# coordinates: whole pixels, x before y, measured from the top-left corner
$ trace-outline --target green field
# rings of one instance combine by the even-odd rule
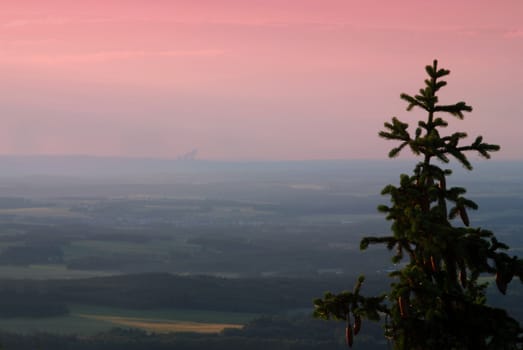
[[[146,242],[134,243],[132,242],[116,241],[83,240],[81,241],[75,241],[64,248],[65,258],[77,257],[100,254],[111,254],[115,253],[119,254],[138,255],[148,255],[152,254],[159,255],[167,255],[175,249],[180,249],[184,242],[179,242],[172,240],[153,240]]]
[[[69,316],[46,318],[18,318],[0,319],[0,330],[23,334],[42,333],[40,332],[59,334],[69,334],[90,335],[110,329],[115,326],[111,322],[99,320],[90,319],[79,316],[69,315]]]
[[[71,209],[66,207],[29,207],[26,208],[0,209],[0,215],[11,215],[23,217],[44,218],[51,218],[55,217],[62,218],[85,218],[85,215],[80,213],[71,211]]]
[[[66,265],[54,264],[48,265],[9,266],[0,265],[0,278],[5,279],[34,279],[38,280],[57,279],[77,279],[95,277],[109,276],[119,274],[118,272],[105,271],[73,270],[67,269]]]

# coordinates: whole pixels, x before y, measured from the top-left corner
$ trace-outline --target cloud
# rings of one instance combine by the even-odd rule
[[[3,38],[5,39],[0,39],[0,43],[4,46],[10,45],[11,46],[27,47],[38,46],[43,46],[53,44],[58,44],[62,42],[62,41],[53,38],[35,39],[17,39]]]
[[[176,50],[154,51],[104,51],[91,53],[75,54],[38,55],[16,56],[11,56],[4,54],[0,54],[0,61],[11,63],[55,64],[72,63],[94,63],[124,60],[147,57],[180,57],[189,56],[212,57],[223,55],[225,51],[212,49],[205,50]]]
[[[5,22],[1,26],[8,28],[39,26],[63,26],[93,24],[124,24],[147,25],[151,23],[163,23],[173,25],[219,26],[253,27],[266,28],[299,27],[307,27],[322,30],[338,31],[347,30],[359,30],[405,32],[434,33],[455,33],[465,36],[476,36],[479,32],[490,31],[490,27],[477,27],[472,28],[459,25],[433,26],[428,26],[422,23],[418,24],[407,24],[394,21],[387,23],[368,23],[357,18],[348,19],[332,18],[328,20],[314,16],[282,16],[267,14],[254,17],[250,16],[245,17],[223,14],[206,16],[202,15],[175,16],[159,14],[151,16],[129,15],[125,16],[95,17],[82,18],[74,17],[50,17],[13,19]],[[519,37],[523,35],[521,29],[507,32],[506,37]]]
[[[157,14],[151,16],[131,15],[123,16],[119,15],[107,17],[89,17],[85,18],[73,17],[56,17],[22,18],[5,21],[2,26],[8,28],[39,26],[60,26],[94,24],[112,24],[135,23],[139,24],[160,23],[166,23],[174,25],[226,26],[259,27],[277,28],[282,27],[310,27],[319,29],[342,30],[349,28],[356,29],[384,30],[426,32],[437,31],[457,31],[463,29],[458,27],[446,28],[433,28],[422,25],[414,26],[395,23],[381,24],[370,24],[357,18],[348,19],[336,18],[328,19],[309,14],[292,16],[286,15],[265,14],[254,16],[242,16],[224,13],[214,14],[192,14],[176,16]]]
[[[86,18],[80,19],[76,18],[56,17],[44,17],[40,18],[22,18],[9,20],[4,22],[2,26],[6,28],[13,28],[30,26],[41,25],[64,25],[73,24],[80,23],[78,24],[95,23],[108,23],[122,21],[122,19],[108,18]]]
[[[327,22],[296,18],[290,18],[282,19],[269,16],[260,18],[250,18],[246,19],[234,17],[223,17],[209,18],[194,16],[178,18],[158,16],[150,17],[127,16],[120,17],[94,18],[76,18],[54,17],[32,18],[23,18],[8,20],[0,25],[6,28],[12,28],[34,26],[58,26],[76,24],[92,24],[141,22],[142,23],[167,23],[185,25],[227,25],[238,26],[261,27],[277,27],[298,25],[319,26],[344,26],[348,23],[340,22]]]
[[[509,31],[505,32],[504,36],[507,38],[523,38],[523,30],[521,29],[516,29]]]

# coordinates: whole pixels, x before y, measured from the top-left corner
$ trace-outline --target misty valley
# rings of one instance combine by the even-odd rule
[[[385,249],[358,250],[362,236],[386,233],[390,225],[375,208],[386,200],[378,194],[383,186],[397,181],[396,175],[413,167],[409,162],[329,161],[237,163],[63,157],[11,158],[2,161],[9,165],[0,180],[0,341],[5,348],[30,349],[36,347],[58,349],[262,349],[335,349],[344,347],[344,325],[312,319],[312,300],[329,290],[337,292],[351,288],[358,275],[366,274],[365,292],[378,294],[386,287],[388,274],[395,269]],[[481,209],[471,214],[471,221],[492,230],[508,244],[516,256],[523,252],[523,165],[508,162],[491,165],[479,163],[476,176],[470,178],[463,169],[455,169],[455,184],[468,183],[470,196],[479,203]],[[522,322],[521,286],[515,283],[505,297],[489,292],[489,302],[509,309],[512,316]],[[387,349],[380,325],[367,323],[362,331],[361,341],[367,349]]]

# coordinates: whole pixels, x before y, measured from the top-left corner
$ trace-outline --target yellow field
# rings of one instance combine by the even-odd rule
[[[80,317],[114,323],[117,325],[138,328],[158,333],[181,332],[210,333],[218,333],[227,328],[234,328],[238,329],[244,326],[237,324],[211,323],[206,323],[182,321],[177,321],[161,319],[154,319],[116,316],[106,315],[78,314]]]

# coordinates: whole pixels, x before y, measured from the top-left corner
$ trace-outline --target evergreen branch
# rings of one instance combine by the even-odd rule
[[[404,147],[408,145],[408,142],[403,142],[401,145],[395,148],[391,149],[391,150],[388,155],[391,158],[393,158],[399,155],[399,154]]]
[[[409,124],[402,122],[395,117],[392,118],[392,123],[388,122],[384,123],[385,128],[389,131],[381,131],[377,134],[381,137],[391,140],[410,141],[411,137],[407,129],[408,129]]]
[[[463,152],[464,151],[460,148],[451,148],[446,151],[450,154],[455,158],[468,170],[472,170],[473,168],[471,164]]]
[[[448,122],[444,121],[443,119],[438,117],[434,119],[433,124],[434,127],[446,127],[448,126]]]
[[[445,154],[445,152],[436,152],[436,157],[444,163],[448,163],[450,161],[448,157]]]
[[[397,239],[396,238],[391,236],[386,236],[388,237],[364,237],[360,242],[360,249],[363,250],[367,249],[370,244],[376,244],[385,243],[388,245],[393,244],[393,245],[397,243]]]
[[[415,98],[407,94],[403,93],[400,96],[400,98],[408,102],[409,104],[407,108],[407,111],[413,110],[411,109],[416,106],[421,108],[427,111],[429,111],[429,109],[426,105],[419,101]]]
[[[428,65],[424,67],[428,75],[432,78],[436,78],[436,72],[435,67],[437,67],[437,61],[436,59],[433,63],[433,66]]]
[[[434,108],[434,112],[445,112],[450,114],[461,119],[465,118],[464,117],[463,112],[470,112],[472,111],[472,107],[468,106],[465,102],[459,102],[453,105],[445,105],[435,106]]]
[[[445,81],[441,81],[437,82],[435,87],[434,88],[434,92],[436,92],[443,87],[447,85],[447,82]]]
[[[490,152],[495,152],[500,150],[500,146],[499,145],[484,143],[482,141],[482,137],[478,136],[473,144],[466,146],[459,147],[456,149],[460,152],[471,151],[476,151],[482,156],[487,159],[491,158],[490,157]]]
[[[441,69],[437,71],[436,76],[438,78],[440,78],[449,74],[450,74],[450,70],[442,69]]]
[[[338,294],[334,294],[330,292],[326,292],[323,298],[314,299],[314,317],[328,320],[330,319],[347,321],[347,326],[350,327],[350,315],[353,314],[355,323],[355,327],[359,329],[360,325],[356,326],[357,319],[363,317],[370,320],[377,321],[381,320],[380,313],[389,313],[388,307],[383,303],[385,295],[377,297],[364,297],[360,295],[360,290],[364,280],[364,276],[360,276],[357,281],[353,291],[354,292],[344,291]]]
[[[432,66],[428,65],[424,68],[429,76],[435,80],[442,77],[447,75],[450,74],[450,71],[445,69],[437,69],[438,61],[434,60]]]

